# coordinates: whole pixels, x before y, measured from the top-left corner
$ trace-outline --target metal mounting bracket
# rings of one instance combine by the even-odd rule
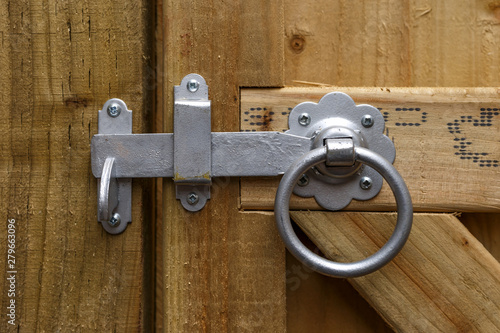
[[[208,98],[208,87],[203,77],[197,74],[190,74],[183,79],[180,86],[174,87],[174,181],[176,185],[176,198],[180,200],[184,208],[189,211],[197,211],[203,208],[210,197],[211,171],[211,104]]]
[[[343,209],[352,199],[367,200],[377,195],[382,187],[383,177],[371,167],[361,163],[354,158],[355,147],[370,149],[391,163],[395,160],[395,148],[391,140],[383,134],[384,120],[379,110],[369,105],[356,105],[348,95],[338,92],[326,94],[318,103],[307,102],[297,105],[291,112],[289,118],[289,129],[286,133],[276,132],[211,132],[211,104],[208,98],[208,85],[199,74],[188,74],[174,90],[174,133],[154,134],[131,134],[132,114],[123,101],[116,99],[108,100],[99,114],[99,133],[92,138],[91,149],[93,175],[99,179],[98,219],[107,231],[114,234],[122,232],[131,220],[131,178],[152,177],[172,177],[176,186],[176,195],[186,210],[194,212],[202,209],[210,197],[210,188],[213,177],[276,176],[284,174],[300,157],[314,149],[325,147],[328,157],[324,163],[320,163],[309,169],[299,180],[292,190],[295,194],[306,197],[314,197],[322,207],[332,210]]]
[[[132,190],[130,178],[116,177],[118,168],[115,157],[110,156],[105,158],[102,170],[99,174],[94,174],[98,179],[98,221],[102,223],[103,228],[109,233],[116,234],[123,232],[127,226],[131,221],[131,201]],[[117,135],[132,133],[132,111],[128,110],[126,104],[122,101],[118,99],[110,99],[104,104],[103,109],[99,111],[98,134],[110,137]]]

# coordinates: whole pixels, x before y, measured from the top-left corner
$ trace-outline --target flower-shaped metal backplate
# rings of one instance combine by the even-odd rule
[[[355,146],[360,146],[368,149],[382,156],[392,164],[395,158],[395,148],[393,143],[384,133],[385,122],[383,116],[377,108],[367,104],[358,105],[346,94],[339,92],[332,92],[322,97],[319,103],[307,102],[297,105],[291,112],[289,118],[289,129],[286,133],[306,137],[315,138],[313,149],[322,146],[325,139],[352,137]],[[294,189],[294,193],[303,197],[315,197],[316,201],[323,207],[330,210],[339,210],[347,206],[353,199],[360,200],[368,200],[376,196],[381,190],[383,178],[380,174],[369,166],[356,164],[352,167],[326,167],[326,165],[318,165],[308,171],[305,176],[307,180],[300,182]]]

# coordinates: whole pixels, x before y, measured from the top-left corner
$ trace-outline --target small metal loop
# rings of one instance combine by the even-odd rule
[[[412,226],[413,212],[411,197],[404,181],[392,164],[380,155],[362,147],[354,147],[355,160],[371,167],[380,173],[386,180],[390,186],[395,196],[398,214],[396,226],[393,233],[387,243],[374,254],[362,260],[349,263],[340,263],[331,261],[317,255],[311,251],[299,240],[292,227],[289,215],[289,203],[293,188],[301,176],[310,168],[325,161],[327,152],[326,147],[319,147],[305,154],[294,163],[290,167],[283,177],[279,185],[275,201],[275,217],[279,233],[289,251],[300,261],[311,269],[328,276],[345,278],[362,276],[376,271],[392,260],[399,252],[407,241]]]
[[[103,223],[107,223],[111,218],[114,210],[118,204],[118,191],[117,182],[115,177],[114,166],[115,158],[106,158],[103,168],[100,183],[99,189],[98,206],[98,221]]]

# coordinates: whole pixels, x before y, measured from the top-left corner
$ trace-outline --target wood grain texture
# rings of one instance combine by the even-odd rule
[[[286,257],[287,269],[286,273],[287,289],[287,333],[299,333],[306,332],[310,333],[333,332],[378,332],[394,332],[378,314],[345,279],[337,279],[328,277],[310,270],[294,258],[288,251]],[[313,249],[317,249],[311,241],[297,228],[300,239],[308,246]]]
[[[96,220],[96,180],[90,171],[90,139],[97,131],[97,112],[108,98],[121,97],[134,112],[134,131],[147,132],[146,116],[148,93],[146,82],[143,78],[148,56],[147,11],[146,1],[125,1],[115,4],[99,1],[20,1],[14,2],[0,1],[0,55],[1,79],[0,132],[0,178],[1,198],[0,219],[5,222],[9,219],[16,219],[17,272],[16,297],[17,312],[16,327],[8,325],[4,314],[0,324],[0,331],[5,332],[11,329],[26,332],[87,331],[137,331],[148,327],[148,306],[144,300],[148,287],[144,285],[143,252],[144,232],[143,223],[146,218],[147,199],[141,190],[146,183],[134,181],[133,200],[133,222],[124,234],[117,237],[108,235]],[[6,308],[8,302],[5,269],[0,272],[2,308]],[[4,254],[6,243],[6,224],[2,222],[0,243]],[[5,267],[5,255],[0,257],[1,266]]]
[[[500,86],[499,56],[500,34],[498,4],[494,1],[479,1],[457,0],[452,2],[441,0],[417,0],[393,3],[382,0],[370,1],[318,1],[286,0],[285,11],[285,73],[287,85],[299,85],[305,82],[351,86]]]
[[[197,213],[188,213],[175,198],[175,189],[171,181],[164,181],[163,267],[164,295],[164,305],[163,330],[170,332],[206,332],[263,331],[284,332],[286,317],[284,283],[284,251],[276,236],[272,217],[260,214],[245,215],[239,213],[239,181],[235,179],[214,179],[209,202],[204,209]],[[253,44],[268,45],[281,38],[283,20],[275,17],[276,13],[282,13],[283,1],[269,3],[241,1],[234,2],[220,1],[165,1],[163,5],[165,29],[165,44],[164,67],[167,71],[165,76],[164,125],[166,132],[172,132],[173,85],[180,83],[182,78],[191,72],[199,73],[207,80],[212,107],[212,131],[239,131],[239,87],[244,84],[252,86],[281,84],[283,57],[279,56],[271,74],[266,64],[272,65],[269,51],[245,53]],[[258,76],[258,82],[251,81]],[[244,29],[252,29],[252,34]]]
[[[499,262],[500,260],[500,214],[477,213],[473,214],[469,213],[465,213],[460,216],[460,220],[468,229],[485,247]]]
[[[257,0],[247,1],[241,0],[234,3],[239,6],[238,25],[238,53],[236,54],[238,61],[239,85],[245,87],[280,87],[284,85],[284,49],[283,30],[284,10],[283,1],[269,1]]]
[[[412,196],[415,210],[424,211],[500,211],[500,186],[491,180],[500,177],[500,109],[498,103],[499,91],[495,88],[362,88],[324,87],[320,88],[246,89],[241,92],[241,130],[246,131],[285,131],[288,127],[288,115],[291,109],[300,102],[309,101],[317,102],[325,94],[332,91],[342,91],[351,96],[357,104],[370,104],[380,109],[386,120],[386,134],[394,141],[397,153],[394,165],[405,180]],[[272,209],[279,178],[249,178],[242,180],[241,199],[242,207],[246,209]],[[395,210],[395,200],[386,183],[379,195],[372,200],[365,202],[352,202],[347,208],[353,210]],[[320,209],[314,199],[293,197],[291,201],[291,209]]]
[[[414,224],[409,240],[399,255],[390,263],[379,271],[360,278],[348,280],[396,331],[415,332],[453,332],[457,331],[480,332],[497,332],[500,328],[500,265],[483,246],[467,230],[455,216],[443,214],[415,214]],[[396,214],[361,213],[291,212],[292,218],[328,257],[334,260],[343,262],[359,260],[376,251],[387,241],[395,225]]]

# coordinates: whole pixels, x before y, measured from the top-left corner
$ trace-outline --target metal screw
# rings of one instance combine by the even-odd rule
[[[361,124],[366,128],[372,127],[374,123],[374,120],[372,116],[370,115],[364,115],[361,121]]]
[[[305,174],[303,174],[298,181],[297,184],[302,187],[307,186],[309,183],[309,177]]]
[[[121,107],[120,105],[116,103],[113,103],[109,105],[107,109],[108,115],[112,117],[117,117],[120,115],[121,111]]]
[[[309,114],[307,113],[303,113],[299,116],[298,120],[299,124],[303,126],[308,126],[311,122],[311,118]]]
[[[197,91],[199,88],[199,82],[193,79],[189,81],[187,85],[188,90],[193,93]]]
[[[190,205],[194,205],[199,202],[199,197],[196,193],[192,192],[187,195],[187,201]]]
[[[363,190],[367,190],[371,188],[372,184],[372,179],[368,177],[362,177],[360,181],[360,186]]]
[[[120,215],[117,213],[115,213],[108,222],[108,224],[112,227],[118,227],[116,226],[120,225],[121,219]]]

